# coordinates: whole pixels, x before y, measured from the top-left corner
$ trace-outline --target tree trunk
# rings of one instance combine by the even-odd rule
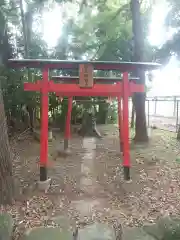
[[[29,118],[29,127],[31,132],[34,132],[34,118],[35,108],[34,108],[29,104],[27,107],[28,114]]]
[[[101,138],[101,134],[99,132],[96,127],[96,120],[93,114],[88,112],[89,111],[85,111],[83,115],[82,123],[81,127],[79,131],[79,134],[84,137],[87,136],[89,136]]]
[[[20,3],[21,18],[22,25],[23,31],[24,48],[24,55],[26,59],[28,56],[28,45],[27,34],[26,25],[24,12],[23,7],[23,2],[24,1],[20,0],[19,4]]]
[[[135,94],[134,98],[136,113],[136,118],[135,127],[136,133],[135,131],[135,136],[134,140],[137,142],[147,142],[148,140],[148,136],[146,124],[145,107],[145,94],[144,94],[139,93]]]
[[[134,101],[132,98],[132,107],[131,118],[131,122],[130,127],[133,129],[135,125],[135,110]]]
[[[7,131],[6,117],[5,116],[3,99],[1,87],[0,90],[0,129],[1,133],[0,138],[0,183],[0,205],[3,204],[11,204],[13,200],[13,192],[14,192],[12,172],[12,156],[11,156],[9,143]]]
[[[134,52],[133,61],[142,62],[144,59],[144,40],[142,24],[141,17],[140,8],[140,4],[139,0],[131,0],[132,23],[132,24],[134,39]],[[134,141],[138,142],[144,142],[148,141],[148,137],[146,124],[145,105],[145,93],[135,93],[134,96],[134,102],[136,114],[135,135]],[[139,78],[138,83],[146,85],[145,84],[145,73],[141,70],[136,70],[135,75]]]
[[[180,141],[180,124],[178,127],[177,138],[177,140]]]
[[[99,111],[97,115],[98,115],[98,124],[105,124],[107,123],[108,113],[109,104],[107,103],[100,103],[99,106]]]
[[[1,77],[0,80],[0,133],[1,131],[0,140],[0,205],[11,204],[13,200],[14,188],[12,173],[12,157],[10,153],[9,140],[8,141],[7,126],[6,119],[5,115],[3,97],[1,87]],[[9,42],[6,25],[6,22],[3,14],[0,11],[0,69],[2,68],[3,70],[3,63],[6,63],[7,58],[12,54],[11,49]]]
[[[24,48],[24,58],[29,58],[30,56],[29,52],[31,40],[31,36],[32,22],[32,15],[30,11],[27,11],[26,14],[24,13],[23,4],[23,0],[20,0],[20,5],[21,19],[23,32]],[[29,81],[32,79],[31,74],[31,72],[29,68],[27,68],[27,72],[28,80]]]

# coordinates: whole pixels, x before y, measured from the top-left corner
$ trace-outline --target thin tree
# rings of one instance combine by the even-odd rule
[[[32,35],[32,25],[33,13],[32,9],[33,9],[31,4],[28,5],[31,7],[29,7],[27,12],[25,14],[24,12],[23,5],[23,1],[21,0],[19,0],[19,4],[20,8],[21,16],[22,29],[24,46],[24,58],[29,58],[30,56],[31,39]],[[28,126],[33,133],[34,125],[34,119],[35,107],[32,99],[25,104],[26,108],[26,115],[28,118]],[[32,78],[31,73],[29,69],[27,69],[28,80],[31,81]]]
[[[144,38],[142,25],[140,9],[140,1],[138,0],[131,0],[132,23],[133,35],[134,42],[133,55],[133,61],[142,62],[144,59]],[[144,142],[148,141],[148,137],[146,123],[145,106],[145,102],[146,94],[144,93],[135,93],[133,99],[135,109],[136,113],[135,134],[135,139],[133,139],[137,142]],[[145,84],[145,73],[141,70],[136,70],[136,74],[139,79],[139,83],[146,85]]]

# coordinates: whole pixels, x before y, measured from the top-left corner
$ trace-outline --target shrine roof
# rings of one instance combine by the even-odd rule
[[[142,62],[135,62],[109,61],[92,61],[72,60],[64,60],[36,59],[9,59],[8,61],[8,65],[9,67],[18,68],[24,67],[33,68],[42,68],[46,67],[50,69],[78,69],[79,65],[82,64],[92,64],[94,68],[94,70],[118,70],[122,72],[128,72],[132,71],[136,69],[140,69],[145,71],[157,69],[161,67],[161,64],[156,63]]]

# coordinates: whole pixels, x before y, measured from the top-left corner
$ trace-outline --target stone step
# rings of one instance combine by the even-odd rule
[[[144,228],[127,228],[122,230],[121,228],[114,229],[114,228],[109,226],[108,224],[95,223],[84,227],[83,229],[79,229],[78,233],[77,240],[85,240],[83,239],[90,240],[156,240],[155,238],[150,235],[147,234],[143,229]]]
[[[13,231],[13,227],[14,223],[12,218],[10,214],[6,213],[1,213],[0,216],[0,240],[10,240],[12,236]]]
[[[123,229],[123,231],[122,240],[157,240],[157,239],[147,233],[142,229],[144,228],[140,228],[138,227],[136,228],[129,228]]]
[[[115,234],[114,230],[107,225],[108,224],[95,223],[94,224],[88,225],[81,229],[79,229],[78,233],[77,240],[116,240],[115,235]]]
[[[60,216],[56,216],[51,219],[56,225],[56,227],[40,227],[29,229],[25,232],[24,239],[27,240],[62,240],[72,240],[73,238],[73,232],[70,231],[70,223],[67,217],[66,217],[62,215],[58,215]]]
[[[24,238],[24,240],[73,240],[73,235],[70,231],[62,229],[59,227],[40,227],[36,228],[30,229],[25,233]]]
[[[176,218],[168,216],[160,218],[155,224],[148,225],[143,227],[143,230],[147,233],[152,236],[156,239],[171,240],[171,239],[175,240],[180,239],[180,218]]]
[[[24,240],[58,240],[105,240],[167,240],[180,240],[180,219],[167,217],[168,218],[161,218],[156,224],[152,224],[148,226],[139,227],[131,228],[122,228],[120,224],[115,227],[107,224],[99,223],[95,223],[79,228],[75,235],[73,237],[73,233],[70,229],[70,222],[66,217],[62,216],[56,216],[51,219],[56,223],[56,227],[40,227],[27,230],[24,236]],[[13,221],[11,216],[7,214],[2,214],[0,217],[0,240],[10,240],[12,235],[13,225]]]

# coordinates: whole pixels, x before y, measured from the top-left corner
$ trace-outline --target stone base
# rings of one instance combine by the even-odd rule
[[[52,131],[49,131],[48,134],[48,141],[52,142],[51,141],[53,140],[53,136]]]
[[[66,157],[71,155],[72,153],[70,149],[68,148],[65,150],[58,150],[58,156],[61,157]]]
[[[147,129],[148,137],[150,138],[152,134],[152,129],[150,128]]]
[[[124,171],[124,180],[128,181],[132,180],[130,178],[130,167],[125,166],[123,167]]]
[[[35,140],[39,142],[40,142],[40,131],[34,131],[33,135]],[[53,140],[52,132],[48,132],[48,141],[50,142],[54,141]]]
[[[41,191],[47,192],[51,185],[51,179],[50,178],[45,181],[38,181],[38,189]]]

